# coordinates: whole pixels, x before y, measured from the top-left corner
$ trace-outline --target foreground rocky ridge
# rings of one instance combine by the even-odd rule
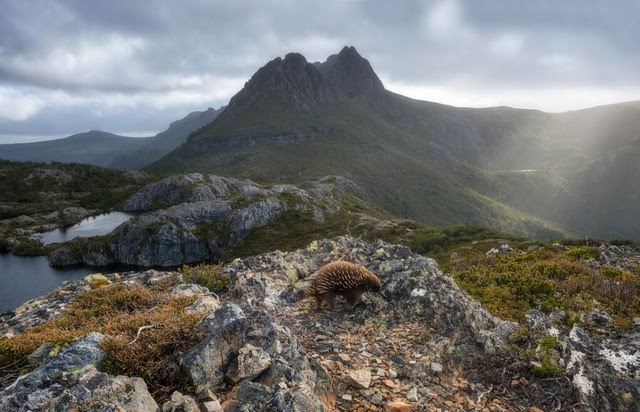
[[[640,400],[638,345],[640,324],[637,320],[627,331],[612,336],[604,313],[590,313],[582,324],[567,328],[555,323],[556,316],[533,311],[526,316],[533,337],[552,333],[558,340],[556,355],[566,371],[555,379],[538,379],[509,363],[508,347],[517,325],[491,316],[441,272],[434,260],[411,253],[408,248],[379,242],[366,243],[347,237],[311,243],[308,248],[289,253],[275,252],[233,261],[222,269],[231,279],[230,289],[219,299],[210,295],[205,288],[182,284],[180,273],[151,271],[106,275],[111,282],[151,287],[167,283],[175,294],[197,294],[194,310],[206,308],[199,326],[204,332],[204,340],[180,355],[179,367],[192,384],[193,393],[174,393],[161,410],[216,411],[411,410],[537,410],[633,410]],[[151,397],[144,382],[134,377],[112,376],[98,370],[101,336],[92,334],[77,341],[49,360],[46,354],[44,364],[0,392],[0,411],[87,408],[104,411],[119,407],[126,410],[157,411],[161,407]],[[302,294],[306,278],[325,263],[342,259],[362,264],[380,276],[383,294],[372,294],[355,311],[316,312]],[[6,338],[59,315],[79,291],[90,288],[85,280],[68,285],[0,317],[0,333]],[[627,263],[634,260],[620,258],[620,249],[606,248],[609,261]]]
[[[170,177],[144,187],[125,202],[124,210],[128,212],[147,212],[123,224],[106,236],[90,238],[79,238],[62,245],[49,255],[49,263],[54,266],[85,264],[100,266],[115,264],[170,267],[192,262],[207,260],[220,260],[226,258],[228,249],[238,245],[255,229],[265,226],[279,217],[304,214],[310,221],[321,223],[344,208],[345,200],[361,195],[359,188],[349,180],[339,177],[327,177],[307,184],[306,188],[285,184],[269,186],[260,185],[252,181],[196,173],[187,175]]]

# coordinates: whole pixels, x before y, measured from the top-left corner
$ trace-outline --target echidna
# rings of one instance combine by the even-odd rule
[[[337,261],[328,264],[319,269],[311,279],[312,283],[305,291],[307,295],[315,297],[317,310],[321,309],[323,301],[326,302],[330,310],[335,309],[335,296],[340,295],[346,298],[352,309],[358,304],[363,293],[370,291],[380,292],[380,282],[377,276],[372,273],[363,266],[344,261]]]

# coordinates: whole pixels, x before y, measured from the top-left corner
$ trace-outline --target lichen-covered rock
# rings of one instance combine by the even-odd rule
[[[158,412],[159,408],[147,389],[145,382],[141,379],[122,376],[114,377],[98,371],[95,366],[104,355],[98,345],[103,336],[94,332],[75,341],[56,356],[41,366],[21,377],[11,385],[0,392],[0,412],[29,411],[67,411],[76,410],[111,411],[121,409],[129,411],[148,412]]]
[[[313,405],[312,410],[322,410],[322,404],[319,398],[325,388],[326,377],[321,367],[307,356],[289,329],[274,322],[264,311],[241,307],[231,303],[225,303],[204,319],[202,323],[206,335],[204,340],[197,346],[186,352],[181,363],[185,372],[196,389],[205,387],[214,391],[218,391],[226,387],[228,381],[239,382],[230,398],[238,402],[244,408],[238,410],[296,410],[294,404]],[[283,409],[264,409],[265,403],[276,402]],[[254,405],[260,409],[247,409],[248,405]],[[280,387],[281,382],[290,390],[285,390]]]
[[[162,412],[201,412],[195,400],[189,396],[183,395],[179,392],[175,391],[171,396],[170,400],[164,403],[162,407]]]
[[[365,313],[369,315],[377,313],[402,313],[402,321],[420,318],[429,320],[431,326],[444,336],[456,337],[456,347],[466,354],[473,353],[476,348],[491,354],[504,345],[505,339],[515,327],[514,323],[501,320],[491,315],[457,286],[450,276],[442,273],[433,259],[414,254],[407,247],[380,242],[366,243],[347,237],[338,238],[318,242],[312,247],[289,253],[274,252],[232,262],[222,269],[233,278],[232,287],[246,301],[260,302],[268,307],[276,307],[300,300],[304,297],[301,289],[292,284],[292,278],[307,277],[329,262],[342,259],[363,265],[377,275],[381,282],[383,295],[370,293]]]
[[[311,183],[304,189],[291,185],[262,186],[252,181],[195,174],[170,177],[143,187],[126,202],[125,211],[152,211],[138,216],[124,223],[105,236],[90,238],[79,238],[61,245],[49,255],[49,263],[54,266],[66,266],[84,263],[95,266],[103,266],[118,263],[142,266],[172,266],[206,260],[221,260],[226,257],[225,250],[240,243],[254,230],[291,211],[306,211],[312,214],[316,220],[322,221],[326,214],[336,213],[341,207],[343,198],[349,194],[361,194],[360,190],[354,183],[343,178],[329,177]]]

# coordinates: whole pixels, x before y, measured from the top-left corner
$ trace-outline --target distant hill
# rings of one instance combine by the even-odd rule
[[[369,63],[352,47],[345,47],[339,54],[331,56],[323,63],[309,63],[302,55],[294,53],[273,60],[256,72],[218,118],[190,137],[188,142],[148,168],[165,172],[200,171],[267,181],[287,180],[297,182],[331,174],[342,175],[355,181],[375,203],[397,215],[420,220],[432,225],[478,222],[489,224],[498,229],[544,238],[557,236],[560,228],[572,233],[640,238],[640,228],[633,224],[633,216],[640,216],[639,186],[630,182],[639,167],[631,163],[640,129],[639,103],[629,103],[560,114],[500,107],[480,109],[461,108],[407,98],[386,90]],[[611,161],[613,155],[621,161]]]
[[[135,150],[141,147],[143,143],[143,139],[126,137],[100,131],[93,130],[85,133],[76,134],[66,138],[39,142],[0,145],[0,158],[9,160],[20,161],[83,163],[104,166],[108,165],[115,157],[126,151]]]
[[[66,138],[40,142],[0,145],[0,159],[22,161],[80,163],[119,168],[141,168],[157,160],[186,141],[188,135],[214,120],[223,109],[217,110],[210,108],[205,111],[197,111],[189,114],[182,119],[171,123],[168,129],[152,137],[140,138],[132,138],[95,130],[70,136]]]
[[[152,137],[144,139],[142,146],[136,149],[122,153],[109,163],[109,167],[120,168],[141,168],[158,160],[185,142],[188,135],[213,121],[224,108],[218,109],[209,108],[204,111],[196,111],[189,114],[184,118],[171,123],[168,129]]]

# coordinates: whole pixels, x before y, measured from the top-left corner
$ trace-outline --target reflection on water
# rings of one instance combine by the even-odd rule
[[[120,212],[111,212],[109,213],[87,218],[75,225],[68,228],[54,230],[37,234],[44,244],[48,244],[62,242],[70,240],[76,237],[89,237],[107,234],[122,223],[130,219],[133,215],[128,213]]]
[[[50,267],[45,256],[24,257],[7,254],[0,254],[0,313],[13,309],[26,301],[46,294],[57,287],[61,286],[63,282],[80,279],[87,274],[95,272],[96,268],[84,267],[78,267],[59,269]],[[36,235],[46,244],[68,241],[76,237],[87,237],[107,234],[122,223],[130,219],[134,215],[121,212],[113,212],[88,218],[73,226],[65,229],[58,229]]]

